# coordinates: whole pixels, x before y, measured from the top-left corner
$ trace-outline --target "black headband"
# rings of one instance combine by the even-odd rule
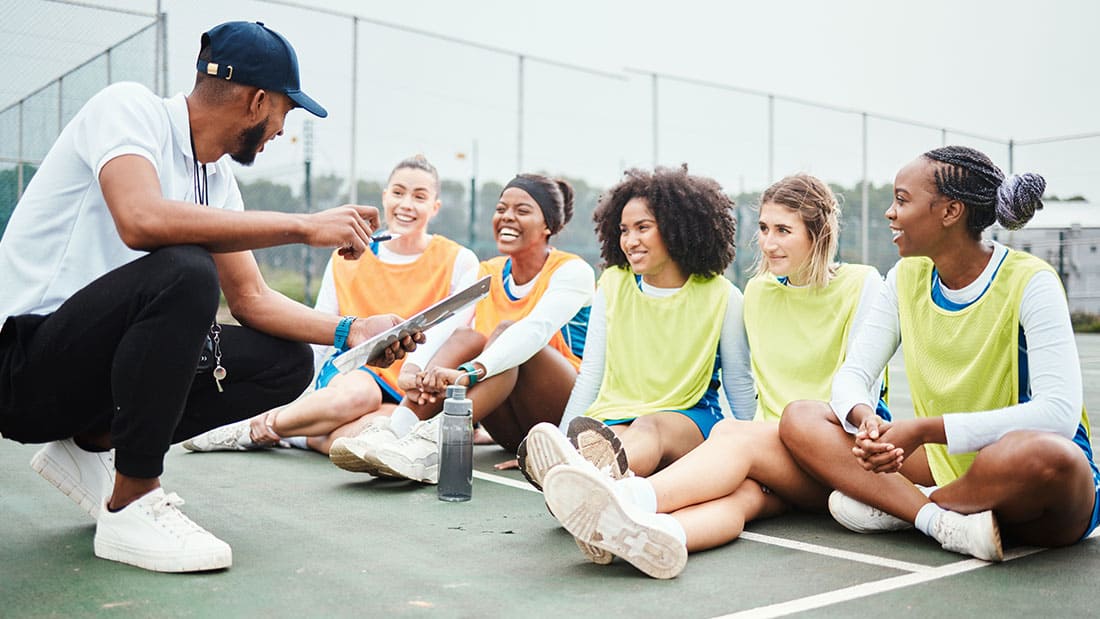
[[[545,222],[552,234],[556,234],[562,226],[562,214],[560,209],[555,208],[555,200],[542,184],[528,178],[517,176],[507,183],[502,192],[507,189],[513,187],[521,189],[528,193],[536,202],[543,214]]]

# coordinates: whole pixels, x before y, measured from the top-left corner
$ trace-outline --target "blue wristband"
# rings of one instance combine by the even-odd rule
[[[468,379],[468,387],[474,386],[478,381],[478,372],[472,362],[468,362],[458,366],[456,369],[465,373]]]
[[[343,316],[335,329],[333,346],[340,352],[347,350],[347,338],[350,332],[351,325],[358,318],[355,316]]]

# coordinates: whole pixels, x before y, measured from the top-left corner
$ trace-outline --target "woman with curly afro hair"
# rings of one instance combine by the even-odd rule
[[[560,425],[583,455],[620,477],[625,474],[647,475],[670,464],[703,442],[722,415],[717,388],[722,385],[735,415],[751,420],[756,408],[743,320],[741,292],[721,274],[734,258],[735,223],[732,203],[715,180],[689,174],[686,166],[679,169],[629,170],[624,180],[604,194],[593,217],[606,268],[599,281],[589,325],[584,362]],[[551,466],[579,456],[557,427],[545,423],[530,431],[521,460],[521,469],[536,486]]]
[[[836,198],[824,182],[803,173],[782,179],[762,193],[757,236],[759,250],[755,275],[744,294],[744,317],[758,396],[751,414],[719,422],[702,445],[650,477],[635,476],[611,483],[606,475],[584,466],[560,467],[547,474],[545,492],[553,513],[562,515],[584,550],[590,543],[625,558],[651,576],[667,579],[685,567],[688,552],[711,548],[737,539],[748,521],[781,513],[791,507],[823,510],[829,490],[801,470],[780,441],[777,421],[788,401],[810,397],[828,397],[832,376],[842,363],[850,336],[881,287],[881,279],[874,267],[836,263],[839,211]],[[639,538],[644,534],[652,543],[642,545],[620,544],[615,540]],[[576,527],[578,522],[594,522],[596,527]],[[604,559],[596,552],[586,552],[591,559]]]
[[[1081,369],[1065,294],[1056,271],[1041,259],[982,238],[982,232],[996,221],[1009,230],[1023,226],[1040,207],[1045,181],[1039,174],[1006,175],[984,154],[969,147],[949,146],[926,152],[902,168],[895,177],[893,202],[885,213],[901,259],[886,277],[885,287],[833,383],[831,401],[797,401],[788,406],[780,423],[781,438],[804,469],[834,489],[828,507],[839,524],[861,533],[916,528],[947,550],[995,562],[1003,559],[1002,539],[1031,546],[1058,547],[1072,544],[1089,535],[1100,522],[1100,474],[1094,462],[1084,408]],[[882,369],[902,344],[915,418],[888,422],[874,415],[864,393],[868,379]]]

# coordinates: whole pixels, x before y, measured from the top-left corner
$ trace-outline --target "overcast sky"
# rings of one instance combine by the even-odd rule
[[[418,0],[414,2],[326,0],[315,5],[612,73],[616,77],[598,77],[532,62],[527,64],[523,167],[581,176],[609,185],[624,166],[652,164],[652,105],[648,79],[621,71],[628,68],[667,73],[914,120],[1005,140],[1100,132],[1100,38],[1093,32],[1100,21],[1100,3],[1091,0],[1005,1],[794,0],[709,2],[701,0],[580,1]],[[515,59],[369,25],[360,26],[358,175],[380,175],[405,153],[426,152],[447,176],[469,175],[469,161],[454,158],[478,139],[482,177],[508,176],[517,162]],[[316,126],[316,167],[348,176],[350,163],[350,26],[347,21],[256,0],[163,0],[169,19],[170,91],[189,91],[198,37],[205,28],[229,19],[259,19],[286,35],[296,47],[302,65],[303,87],[333,112]],[[661,83],[659,110],[659,160],[666,165],[685,162],[730,184],[755,189],[766,181],[766,117],[762,100],[699,87]],[[777,106],[775,176],[804,169],[845,183],[859,178],[861,145],[859,117],[788,104]],[[1016,149],[1016,172],[1034,167],[1050,176],[1053,194],[1088,193],[1100,201],[1100,138],[1059,145]],[[894,170],[926,148],[938,145],[939,133],[873,122],[869,166],[873,181],[891,181]],[[287,131],[243,177],[293,173],[303,156],[299,136],[305,112],[293,112]],[[971,140],[1007,167],[1007,146]],[[116,0],[148,9],[149,2]]]

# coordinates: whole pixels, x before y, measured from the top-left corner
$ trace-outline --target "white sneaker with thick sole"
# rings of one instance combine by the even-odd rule
[[[587,462],[570,441],[553,424],[542,422],[532,428],[517,449],[518,464],[521,472],[535,488],[542,490],[542,481],[546,473],[552,468],[561,464],[582,465]],[[578,547],[591,562],[602,565],[610,564],[614,559],[611,553],[585,542],[579,538],[574,538]],[[613,478],[615,472],[609,471]]]
[[[384,445],[395,442],[399,439],[390,427],[390,417],[382,417],[369,425],[357,435],[353,437],[341,437],[334,440],[330,447],[329,454],[330,461],[336,466],[347,471],[367,473],[379,477],[398,478],[397,472],[390,469],[374,457],[374,453]]]
[[[186,440],[182,444],[183,448],[193,452],[230,451],[245,451],[262,449],[263,447],[253,444],[250,438],[250,419],[246,419],[222,426],[208,431]]]
[[[612,429],[601,421],[587,416],[580,416],[571,420],[566,433],[569,440],[583,458],[595,465],[598,469],[606,470],[615,480],[630,475],[627,455],[621,441]]]
[[[835,521],[850,530],[859,533],[873,533],[906,530],[913,528],[912,524],[883,511],[863,503],[845,495],[839,491],[833,491],[830,495],[828,501],[829,510]]]
[[[1003,553],[998,525],[992,511],[986,511],[966,515],[950,511],[941,512],[932,527],[932,537],[938,541],[944,549],[987,561],[998,562],[1003,560]]]
[[[115,478],[114,451],[93,452],[82,450],[71,438],[47,443],[33,456],[30,462],[32,468],[76,503],[94,518],[98,517],[101,506],[112,492]]]
[[[371,452],[371,457],[375,458],[385,467],[399,477],[428,484],[438,484],[438,479],[440,414],[428,420],[417,422],[407,435],[395,441],[384,444]]]
[[[117,512],[110,512],[104,504],[97,522],[93,551],[97,557],[120,562],[157,572],[186,572],[212,570],[231,567],[232,553],[230,546],[192,521],[177,508],[184,501],[174,493],[166,495],[162,488],[157,488],[131,503]]]
[[[610,478],[590,466],[559,465],[549,470],[544,479],[544,494],[551,512],[570,533],[583,542],[610,552],[624,559],[651,577],[664,579],[676,577],[687,564],[687,549],[677,536],[666,527],[661,514],[648,514],[621,500],[615,493]]]

